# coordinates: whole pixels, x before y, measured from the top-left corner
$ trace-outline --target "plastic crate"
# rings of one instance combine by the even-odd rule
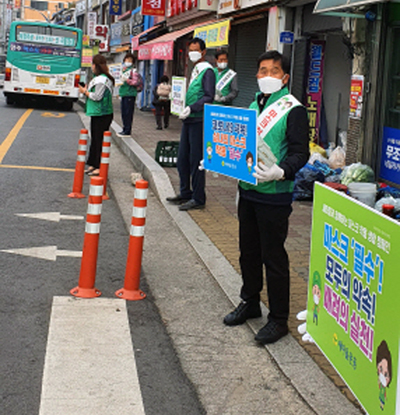
[[[159,141],[156,148],[155,155],[155,159],[161,166],[166,167],[176,167],[177,165],[178,154],[179,146],[179,141]]]

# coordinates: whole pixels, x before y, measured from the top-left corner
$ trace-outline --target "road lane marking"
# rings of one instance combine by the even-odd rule
[[[42,115],[40,116],[45,117],[61,118],[65,117],[65,114],[63,113],[57,113],[45,112],[40,114]]]
[[[53,222],[60,222],[60,220],[83,220],[85,216],[75,215],[63,215],[59,212],[42,212],[40,213],[17,213],[14,215],[21,217],[31,218],[34,219],[45,220]]]
[[[20,118],[10,132],[3,142],[0,146],[0,162],[1,164],[6,154],[13,143],[19,132],[23,126],[27,119],[33,111],[33,109],[28,109]]]
[[[52,415],[56,414],[71,415],[95,415],[126,414],[145,415],[134,355],[125,300],[106,298],[84,299],[55,296],[53,300],[44,367],[39,415]]]
[[[0,250],[0,252],[8,253],[36,258],[54,261],[56,261],[58,255],[59,256],[78,257],[82,257],[82,251],[57,250],[57,246],[45,246],[41,247],[33,247],[14,249]]]
[[[48,167],[34,166],[26,166],[10,165],[6,165],[0,164],[0,168],[20,169],[37,170],[51,171],[68,172],[75,172],[75,169],[59,168]]]

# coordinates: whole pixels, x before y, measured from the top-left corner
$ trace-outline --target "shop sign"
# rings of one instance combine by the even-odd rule
[[[307,81],[307,87],[306,96],[307,98],[306,105],[309,115],[309,133],[310,141],[319,144],[319,132],[322,97],[323,69],[324,65],[325,41],[323,40],[311,40],[309,50],[309,67]]]
[[[21,0],[14,0],[14,9],[19,9],[21,6]]]
[[[217,11],[218,9],[219,0],[199,0],[198,3],[198,10],[202,10]]]
[[[108,25],[96,25],[95,28],[95,33],[93,38],[98,40],[100,41],[99,46],[99,52],[108,52],[109,50],[109,29]]]
[[[257,160],[257,137],[256,133],[257,117],[257,112],[253,109],[247,109],[215,105],[204,105],[204,138],[203,142],[204,166],[205,169],[253,184],[257,184],[257,179],[253,176],[254,170]]]
[[[121,15],[122,13],[122,0],[110,0],[109,7],[109,15]]]
[[[353,118],[359,119],[361,118],[362,108],[363,92],[364,80],[364,76],[360,75],[353,75],[351,78],[351,88],[350,95],[349,116]]]
[[[110,26],[110,46],[120,45],[121,44],[122,28],[122,24],[119,22],[115,23]]]
[[[289,44],[293,44],[294,40],[294,33],[289,31],[285,31],[280,33],[280,43]]]
[[[81,66],[84,67],[91,67],[92,63],[93,54],[93,50],[90,48],[83,48],[82,51],[82,62]]]
[[[198,0],[167,0],[167,17],[172,17],[176,15],[183,13],[192,9],[196,9],[198,6]],[[209,10],[213,10],[215,9],[211,9]]]
[[[172,89],[171,94],[172,92],[171,107],[171,113],[178,116],[181,114],[185,107],[186,91],[186,84],[187,82],[185,77],[180,77],[172,76]]]
[[[95,12],[88,12],[87,17],[88,21],[87,26],[87,34],[88,34],[90,38],[94,38],[95,32],[95,27],[97,23],[97,13]]]
[[[173,60],[174,41],[169,41],[171,42],[167,42],[157,43],[152,45],[151,55],[151,59],[162,60]]]
[[[159,16],[165,16],[165,11],[166,5],[165,0],[142,0],[142,12],[141,10],[142,15]]]
[[[130,43],[131,39],[131,29],[130,20],[122,22],[121,21],[122,26],[121,31],[121,44],[123,44]]]
[[[269,3],[271,1],[267,0],[268,1],[262,0],[219,0],[218,10],[218,14],[224,14],[234,12],[239,10],[248,8],[261,4]]]
[[[143,45],[139,47],[138,52],[138,59],[141,60],[150,60],[151,58],[152,47],[151,46],[147,46]]]
[[[122,72],[122,66],[119,62],[118,64],[112,64],[108,65],[109,70],[110,74],[114,77],[115,81],[115,86],[119,86],[123,83],[121,78]]]
[[[194,33],[194,37],[198,37],[204,40],[208,48],[212,48],[229,45],[229,37],[230,21],[226,20],[215,24],[199,27],[195,29]]]
[[[384,179],[397,184],[400,185],[400,130],[394,128],[384,127],[383,135],[382,150],[381,163],[380,174],[380,178]]]
[[[315,183],[311,243],[307,314],[307,331],[341,377],[346,383],[369,415],[392,414],[399,413],[400,403],[399,363],[400,325],[395,317],[400,311],[398,296],[400,281],[398,277],[398,253],[400,249],[400,225],[393,219],[340,192],[335,191],[319,183]]]
[[[85,12],[85,0],[80,0],[82,1],[78,1],[75,5],[75,12],[76,16],[79,16],[84,14]]]
[[[142,32],[143,30],[143,17],[141,13],[141,8],[139,7],[132,12],[131,19],[131,36],[136,36]],[[138,44],[135,49],[132,50],[137,50],[137,49]],[[137,41],[139,40],[138,38]]]

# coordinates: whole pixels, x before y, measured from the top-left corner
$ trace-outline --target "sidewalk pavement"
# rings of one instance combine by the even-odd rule
[[[236,305],[239,299],[240,278],[238,240],[238,225],[235,202],[238,181],[220,175],[216,177],[207,171],[206,186],[207,201],[205,210],[182,212],[165,202],[165,197],[179,192],[179,178],[176,168],[162,168],[154,160],[155,150],[158,140],[179,141],[181,122],[175,117],[171,117],[169,129],[156,130],[156,122],[153,113],[140,111],[136,107],[133,125],[132,138],[124,139],[114,137],[115,141],[132,162],[135,169],[141,172],[159,198],[162,203],[231,301]],[[291,335],[286,342],[280,342],[266,347],[282,371],[309,405],[319,414],[331,414],[335,403],[343,409],[348,408],[343,414],[360,413],[360,409],[355,398],[336,372],[315,345],[302,343],[297,330],[298,322],[294,316],[306,307],[312,206],[312,202],[294,202],[288,239],[286,245],[290,259],[291,283],[291,311],[289,326]],[[121,131],[119,100],[114,103],[114,120],[112,128],[115,132]],[[323,391],[320,397],[316,394],[310,376],[318,384],[318,388]],[[249,325],[256,332],[265,322],[249,323]],[[265,290],[261,300],[268,306]],[[287,362],[287,354],[291,355],[291,363]],[[327,380],[326,376],[333,382],[336,388]],[[355,405],[350,405],[343,395]]]

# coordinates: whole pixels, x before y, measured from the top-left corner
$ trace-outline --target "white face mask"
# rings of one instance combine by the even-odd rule
[[[319,304],[319,302],[320,298],[315,294],[314,293],[313,298],[315,304]]]
[[[258,80],[259,90],[265,94],[271,94],[278,91],[282,88],[283,84],[282,82],[283,78],[281,79],[271,77],[267,76],[268,77],[260,78]]]
[[[198,62],[202,57],[202,56],[201,52],[196,51],[192,51],[190,52],[189,53],[189,59],[194,63]]]
[[[227,62],[218,62],[217,65],[219,69],[223,69],[227,68],[227,64],[228,66]]]
[[[132,66],[132,62],[126,62],[123,64],[127,67],[131,67]]]
[[[383,387],[386,387],[387,385],[386,377],[381,373],[379,375],[379,380]]]

